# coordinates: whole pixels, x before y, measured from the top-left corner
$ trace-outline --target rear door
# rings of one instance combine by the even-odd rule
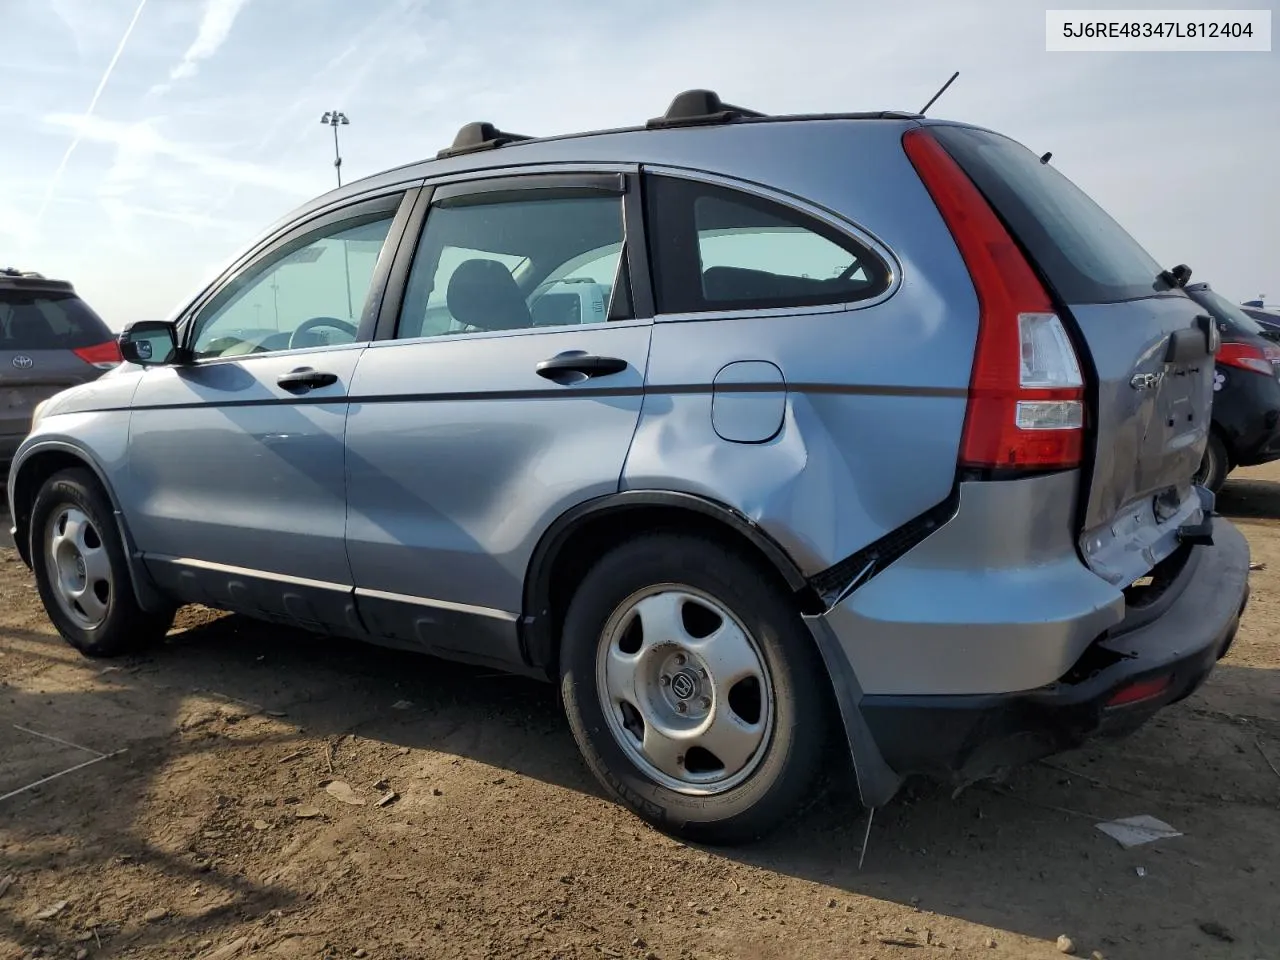
[[[111,331],[81,299],[63,285],[14,284],[7,282],[0,284],[0,444],[16,445],[29,430],[32,411],[39,402],[70,386],[97,378],[118,359]],[[13,450],[0,446],[0,461],[6,460]]]
[[[1090,430],[1095,444],[1082,514],[1081,550],[1092,568],[1114,584],[1127,585],[1177,548],[1176,528],[1196,517],[1200,502],[1190,482],[1200,462],[1210,426],[1214,364],[1210,351],[1210,323],[1201,307],[1164,278],[1160,265],[1081,189],[1018,143],[985,130],[938,124],[931,131],[968,174],[1025,249],[1082,341],[1084,361],[1093,368]]]
[[[528,561],[540,537],[561,513],[584,500],[615,492],[641,409],[651,330],[651,311],[632,296],[629,274],[644,261],[638,216],[633,218],[635,175],[599,173],[511,176],[436,187],[416,249],[406,236],[385,303],[385,327],[361,357],[353,380],[346,429],[347,546],[361,619],[378,637],[478,662],[510,666],[520,661],[517,628]],[[602,293],[577,302],[562,295],[580,286]]]

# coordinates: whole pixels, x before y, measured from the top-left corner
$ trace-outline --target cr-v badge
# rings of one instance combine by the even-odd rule
[[[1154,389],[1162,382],[1164,373],[1141,373],[1133,376],[1130,381],[1131,387],[1136,390],[1141,390]]]

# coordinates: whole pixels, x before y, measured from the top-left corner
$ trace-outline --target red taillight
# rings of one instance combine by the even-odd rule
[[[118,344],[114,339],[103,343],[76,349],[72,351],[83,361],[101,369],[109,369],[121,363],[122,359]]]
[[[1083,446],[1084,393],[1077,358],[1047,291],[998,217],[959,165],[927,131],[916,128],[903,136],[904,149],[952,233],[970,274],[979,302],[979,328],[959,460],[961,466],[986,469],[1060,469],[1080,465]]]
[[[1153,698],[1165,692],[1172,685],[1172,676],[1166,676],[1134,683],[1121,688],[1107,700],[1106,707],[1117,707],[1135,703]]]
[[[1244,343],[1222,342],[1215,357],[1216,363],[1241,369],[1268,375],[1274,375],[1272,355],[1280,352],[1270,348],[1263,348]]]

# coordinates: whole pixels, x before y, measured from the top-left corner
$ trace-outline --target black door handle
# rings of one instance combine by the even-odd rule
[[[594,377],[611,375],[625,370],[629,364],[621,358],[590,355],[583,351],[568,351],[537,363],[536,372],[542,377],[566,385]]]
[[[338,376],[332,373],[316,371],[308,367],[302,367],[278,376],[277,383],[280,387],[290,392],[301,393],[314,388],[332,385],[338,381]]]

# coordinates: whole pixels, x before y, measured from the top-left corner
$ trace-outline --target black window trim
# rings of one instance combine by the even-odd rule
[[[786,192],[769,188],[754,182],[688,168],[646,163],[642,168],[643,180],[658,176],[676,178],[739,192],[777,205],[796,214],[800,218],[814,220],[865,247],[881,260],[887,271],[887,279],[884,289],[877,295],[857,300],[809,305],[755,308],[724,308],[690,312],[654,313],[655,322],[685,322],[757,317],[810,315],[854,311],[878,306],[895,294],[901,285],[902,269],[900,261],[887,245],[867,229],[826,208]]]
[[[437,185],[434,191],[433,206],[455,207],[494,203],[506,203],[533,193],[538,200],[583,196],[621,196],[626,193],[626,181],[623,173],[599,173],[565,174],[541,173],[515,176],[501,175],[487,180],[452,182]]]
[[[626,261],[618,275],[630,281],[631,317],[624,319],[610,318],[595,327],[652,322],[654,315],[640,185],[641,180],[639,164],[620,169],[615,163],[593,169],[580,169],[565,173],[548,172],[544,164],[527,170],[505,168],[488,171],[489,176],[476,177],[476,171],[467,171],[464,177],[429,183],[422,187],[409,214],[382,299],[371,342],[426,342],[440,337],[398,341],[395,335],[414,259],[433,206],[459,206],[490,202],[511,202],[535,193],[532,199],[547,200],[568,196],[619,196],[623,206],[623,253]],[[483,331],[450,335],[448,339],[463,338],[486,339],[561,331],[572,327],[532,327],[499,332]]]
[[[355,340],[349,345],[334,345],[344,347],[366,343],[371,339],[394,259],[388,252],[397,250],[421,190],[419,180],[378,189],[376,193],[349,198],[317,210],[311,210],[302,218],[287,223],[256,243],[209,284],[184,308],[176,321],[180,343],[188,349],[193,346],[196,318],[232,283],[289,244],[333,224],[375,213],[393,213],[394,217],[373,275]],[[202,364],[246,360],[291,352],[287,351],[271,351],[267,353],[203,358],[192,362]]]

